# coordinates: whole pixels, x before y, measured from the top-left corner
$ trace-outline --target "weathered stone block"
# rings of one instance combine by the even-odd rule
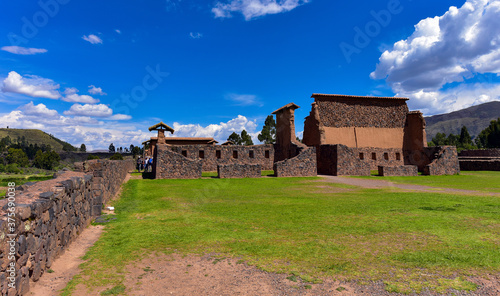
[[[380,166],[378,167],[378,171],[380,176],[418,176],[418,167],[413,165],[407,165],[403,166]]]

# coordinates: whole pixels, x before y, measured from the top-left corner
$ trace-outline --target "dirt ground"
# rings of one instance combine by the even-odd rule
[[[126,295],[142,296],[187,295],[185,296],[200,295],[228,296],[233,295],[344,295],[398,295],[384,290],[384,284],[380,282],[372,282],[364,285],[360,285],[354,282],[327,280],[319,284],[307,283],[290,275],[270,273],[248,265],[236,258],[220,258],[212,254],[201,256],[192,255],[188,256],[156,254],[143,259],[135,261],[128,265],[124,283]],[[81,258],[100,236],[104,226],[90,226],[72,243],[64,254],[55,261],[51,268],[54,273],[45,273],[37,283],[31,283],[29,295],[44,296],[54,296],[59,294],[73,276],[79,273],[78,265],[83,262]],[[371,188],[388,187],[395,187],[406,190],[431,191],[435,192],[435,188],[410,184],[411,188],[384,181],[333,177],[328,176],[327,181]],[[468,295],[495,296],[500,295],[500,274],[492,275],[489,279],[477,278],[468,278],[479,286],[476,292],[451,291],[445,295]],[[79,296],[99,295],[111,287],[101,287],[90,290],[83,284],[78,284],[72,296]],[[434,293],[424,292],[418,295],[437,295]],[[129,175],[126,180],[130,179]]]

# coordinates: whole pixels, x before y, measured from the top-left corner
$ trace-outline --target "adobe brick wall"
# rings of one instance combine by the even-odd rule
[[[231,164],[227,165],[217,165],[218,178],[261,178],[261,166],[258,164]]]
[[[153,170],[153,174],[156,179],[192,179],[201,178],[202,172],[202,161],[198,159],[192,159],[184,156],[180,153],[177,153],[174,148],[179,148],[175,146],[169,146],[165,144],[158,144],[155,150]]]
[[[378,171],[380,176],[418,176],[418,167],[413,165],[409,165],[405,166],[401,166],[380,166],[378,167]]]
[[[316,150],[315,147],[299,147],[296,145],[294,145],[298,151],[298,153],[295,157],[281,161],[275,163],[273,169],[276,177],[298,177],[317,176]]]
[[[206,145],[196,145],[170,146],[171,151],[173,151],[179,154],[186,153],[186,157],[195,160],[199,160],[202,164],[202,171],[217,171],[217,165],[238,164],[257,164],[261,165],[262,170],[272,170],[273,168],[274,156],[275,150],[273,145],[269,144],[267,145],[242,146],[236,145],[223,146],[219,145],[208,146]],[[203,158],[200,157],[200,151],[203,151]],[[251,156],[251,152],[253,152],[253,159]],[[220,150],[220,154],[216,152]]]
[[[478,149],[474,150],[465,150],[461,151],[458,155],[461,157],[466,157],[464,156],[471,157],[500,157],[500,149]]]
[[[431,163],[425,166],[423,173],[425,175],[452,175],[460,173],[460,169],[456,147],[452,146],[438,146],[432,147],[424,148],[424,152],[431,159]]]
[[[36,183],[30,186],[26,185],[18,186],[16,190],[15,223],[16,227],[14,233],[8,229],[7,218],[8,199],[0,200],[0,251],[1,255],[0,264],[0,294],[5,295],[26,295],[29,291],[29,282],[38,280],[45,270],[51,267],[52,263],[89,224],[92,218],[100,215],[103,202],[109,200],[117,191],[129,170],[133,169],[133,161],[126,161],[94,160],[93,163],[80,164],[79,168],[85,168],[85,172],[67,172],[54,179]],[[9,263],[8,257],[10,249],[10,243],[7,234],[16,233],[14,240],[16,268],[16,288],[9,288],[6,271]],[[39,190],[50,188],[47,192]]]

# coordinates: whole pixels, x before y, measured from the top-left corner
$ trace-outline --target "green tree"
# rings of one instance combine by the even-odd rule
[[[86,152],[86,145],[82,143],[80,147],[80,152]]]
[[[235,132],[234,132],[228,137],[227,141],[231,141],[232,142],[236,145],[242,145],[242,140],[240,136],[240,135]]]
[[[63,151],[76,151],[76,148],[70,144],[68,143],[64,143],[63,146]]]
[[[464,147],[468,145],[472,144],[472,140],[470,135],[466,126],[463,126],[461,130],[460,137],[459,136],[459,141],[460,145]]]
[[[481,148],[500,148],[500,118],[496,120],[491,121],[489,126],[487,128],[480,132],[480,133],[476,139],[476,144]]]
[[[8,154],[6,158],[8,163],[11,164],[16,164],[21,167],[27,167],[29,164],[28,156],[26,154],[22,149],[9,148],[8,150]]]
[[[87,160],[100,159],[99,156],[91,154],[90,153],[87,157]]]
[[[270,115],[266,117],[266,120],[261,132],[258,136],[258,140],[266,144],[274,144],[276,140],[276,123],[274,119],[274,116]]]
[[[60,156],[54,151],[50,151],[42,152],[40,149],[36,154],[34,160],[33,165],[38,168],[50,170],[54,169],[59,163],[60,159]]]
[[[136,155],[138,155],[142,154],[141,149],[139,146],[136,146],[131,145],[131,147],[133,146],[133,149],[132,147],[131,151],[132,152],[134,159]]]
[[[109,153],[115,153],[115,147],[112,142],[109,146]]]
[[[252,145],[254,144],[251,137],[247,132],[248,131],[244,130],[241,133],[241,140],[243,145],[248,145],[246,146]]]

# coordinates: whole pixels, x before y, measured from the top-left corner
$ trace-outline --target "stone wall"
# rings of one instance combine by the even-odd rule
[[[128,171],[133,168],[133,161],[95,160],[78,165],[85,172],[64,172],[56,178],[51,180],[35,183],[30,186],[24,185],[16,187],[15,204],[14,229],[8,228],[8,213],[12,207],[7,199],[0,201],[0,294],[5,295],[26,295],[29,290],[29,282],[38,280],[45,270],[50,268],[55,258],[63,252],[68,246],[89,224],[91,219],[101,214],[102,204],[116,194]],[[9,257],[12,250],[15,261],[15,288],[10,288],[7,270],[11,261]]]
[[[316,149],[313,147],[307,147],[294,145],[298,151],[297,155],[295,157],[281,161],[275,163],[273,169],[276,177],[296,177],[317,176]]]
[[[418,176],[418,167],[413,165],[409,165],[405,166],[404,165],[402,166],[379,166],[378,168],[379,176]]]
[[[218,178],[261,178],[261,166],[258,164],[231,164],[227,165],[217,165]]]
[[[460,170],[471,171],[500,171],[500,159],[493,159],[489,160],[479,159],[464,159],[460,158],[459,161],[460,166]]]
[[[198,159],[193,159],[180,154],[183,152],[178,153],[175,148],[184,147],[184,146],[170,146],[163,144],[158,144],[155,150],[153,170],[153,174],[156,179],[192,179],[201,178],[202,172],[202,161]],[[189,145],[188,148],[195,149]],[[203,146],[204,148],[208,148],[208,146]]]
[[[356,157],[362,160],[369,165],[371,170],[377,170],[379,166],[400,166],[404,165],[403,149],[387,148],[351,148],[355,156]]]
[[[245,146],[233,145],[225,146],[215,145],[211,146],[203,145],[185,145],[181,146],[170,146],[171,151],[173,151],[186,157],[193,160],[199,160],[202,164],[202,171],[217,171],[217,165],[240,164],[257,164],[261,165],[262,170],[273,170],[274,155],[275,151],[273,145],[263,145]]]
[[[478,149],[476,150],[465,150],[461,151],[458,155],[461,157],[500,157],[500,149]]]
[[[337,176],[349,175],[356,176],[369,176],[371,167],[369,163],[359,158],[359,154],[356,148],[350,148],[344,145],[320,145],[317,160],[318,174],[332,175]]]
[[[335,97],[325,96],[317,96],[313,95],[317,104],[320,118],[323,125],[327,127],[368,127],[391,128],[404,128],[407,114],[409,111],[406,103],[406,99],[361,97],[339,96]]]
[[[456,147],[452,146],[437,146],[435,147],[429,147],[424,149],[424,153],[428,156],[431,161],[430,164],[426,165],[423,171],[423,175],[452,175],[460,173],[460,169]]]

